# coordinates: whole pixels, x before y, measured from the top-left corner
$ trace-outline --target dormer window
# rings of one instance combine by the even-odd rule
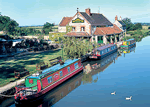
[[[72,31],[75,31],[75,27],[72,27]]]
[[[85,31],[85,27],[81,27],[81,31]]]

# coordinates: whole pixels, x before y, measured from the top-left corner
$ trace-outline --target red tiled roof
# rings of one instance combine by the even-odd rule
[[[63,17],[62,21],[60,22],[59,26],[65,26],[70,22],[73,17]]]
[[[115,34],[113,33],[117,34],[123,32],[120,28],[115,25],[112,26],[114,27],[99,27],[101,28],[97,27],[94,33],[94,35],[104,35]]]
[[[118,31],[123,32],[117,25],[113,24],[114,29],[116,29]]]
[[[78,37],[83,36],[91,36],[86,32],[69,32],[65,35],[68,36],[80,36]]]

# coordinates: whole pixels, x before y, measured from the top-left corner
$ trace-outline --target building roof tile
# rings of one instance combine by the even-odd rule
[[[60,22],[59,26],[65,26],[71,21],[73,17],[63,17],[62,21]]]
[[[97,27],[94,33],[94,35],[104,35],[117,34],[123,32],[122,30],[115,25],[112,26],[114,27]]]
[[[82,37],[80,36],[86,37],[90,37],[92,35],[90,35],[86,32],[69,32],[64,36],[69,36]]]
[[[79,12],[93,25],[102,25],[102,26],[106,25],[110,26],[114,25],[102,14],[96,13],[91,13],[90,17],[86,12]]]

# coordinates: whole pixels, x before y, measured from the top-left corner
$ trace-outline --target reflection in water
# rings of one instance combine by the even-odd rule
[[[43,96],[38,99],[34,102],[32,103],[32,107],[50,107],[60,100],[61,99],[66,96],[73,90],[79,86],[81,85],[82,78],[83,74],[83,72],[80,72],[80,73],[76,75],[70,79],[63,83],[59,86],[55,88],[49,92],[47,93]],[[30,106],[31,105],[31,101],[28,105],[15,105],[18,107],[26,106]]]
[[[120,52],[122,53],[123,51],[124,54],[124,58],[126,53],[131,53],[133,50],[135,54],[135,48],[137,47],[131,47],[133,48],[125,49],[121,49]]]
[[[105,70],[109,65],[113,63],[113,60],[115,64],[115,58],[116,60],[119,56],[118,57],[118,52],[114,52],[116,53],[111,54],[103,59],[102,60],[98,60],[92,61],[90,60],[82,64],[85,66],[84,72],[85,74],[82,79],[84,85],[85,84],[90,83],[95,82],[93,83],[97,82],[98,78],[98,75],[97,77],[94,81],[92,78],[92,76],[100,72]],[[92,72],[89,72],[90,71]],[[87,72],[89,73],[86,73]]]

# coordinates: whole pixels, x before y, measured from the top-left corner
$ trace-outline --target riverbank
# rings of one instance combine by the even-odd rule
[[[18,55],[14,55],[16,56],[1,59],[0,64],[0,72],[1,70],[0,74],[1,78],[0,79],[0,87],[4,86],[9,83],[13,82],[17,80],[18,79],[14,78],[14,70],[18,70],[22,68],[22,69],[24,68],[28,69],[30,74],[34,74],[32,73],[36,72],[36,64],[44,61],[44,62],[49,64],[49,60],[57,57],[62,55],[62,51],[59,49],[55,50],[46,51],[36,52],[32,52],[22,53]],[[64,59],[68,58],[65,55],[64,54]]]
[[[125,40],[127,40],[133,38],[137,41],[135,42],[138,42],[142,40],[142,38],[146,37],[146,36],[150,35],[150,30],[146,29],[143,29],[141,30],[129,31],[126,33],[132,35],[130,36],[126,36],[122,39]]]

